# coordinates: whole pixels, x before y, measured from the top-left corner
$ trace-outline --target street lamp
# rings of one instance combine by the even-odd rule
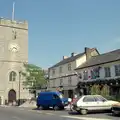
[[[19,94],[18,105],[20,105],[20,99],[21,95],[20,97],[20,92],[21,84],[20,86],[21,80],[21,71],[19,71]]]

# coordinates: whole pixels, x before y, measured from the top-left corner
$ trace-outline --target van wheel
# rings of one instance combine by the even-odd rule
[[[64,110],[64,107],[60,107],[61,110]]]
[[[37,109],[39,109],[40,105],[37,105]]]
[[[39,110],[43,110],[43,107],[41,106],[39,106]]]
[[[82,109],[81,111],[80,109],[80,113],[83,115],[86,115],[88,111],[86,109]]]
[[[54,108],[54,110],[59,110],[59,107],[55,105]]]

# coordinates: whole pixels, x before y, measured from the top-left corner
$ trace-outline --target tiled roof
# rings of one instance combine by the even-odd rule
[[[73,61],[84,55],[85,53],[84,52],[79,54],[78,54],[74,56],[69,57],[63,60],[56,64],[49,68],[59,67],[57,66],[59,66]]]
[[[92,57],[83,64],[81,65],[77,68],[75,69],[80,69],[93,66],[102,64],[114,61],[120,60],[120,49],[119,49],[106,53]]]

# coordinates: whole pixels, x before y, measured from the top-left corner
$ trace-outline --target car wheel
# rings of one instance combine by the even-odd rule
[[[80,113],[83,115],[86,115],[88,111],[86,109],[82,109],[81,111],[80,109]]]
[[[119,113],[114,111],[115,112],[112,112],[113,117],[114,116],[119,115]]]
[[[59,110],[59,107],[55,105],[54,108],[54,110]]]

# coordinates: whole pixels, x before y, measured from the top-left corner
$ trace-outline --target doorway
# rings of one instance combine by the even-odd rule
[[[14,103],[12,102],[16,101],[16,94],[15,90],[11,89],[8,94],[8,102],[10,103]]]
[[[68,96],[69,98],[73,98],[73,90],[68,90]]]

